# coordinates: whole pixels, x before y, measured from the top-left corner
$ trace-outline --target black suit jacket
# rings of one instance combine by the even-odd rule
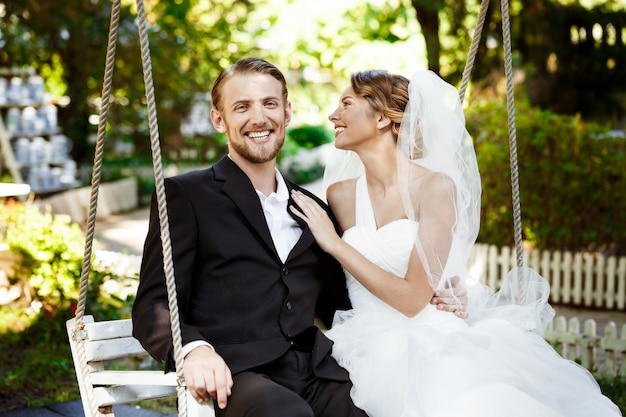
[[[294,216],[303,226],[303,234],[283,264],[275,249],[259,199],[248,177],[229,157],[225,157],[212,167],[166,179],[167,208],[183,344],[195,340],[205,340],[213,345],[218,353],[223,357],[234,374],[271,361],[283,355],[290,347],[290,338],[305,333],[313,334],[314,344],[312,358],[314,372],[320,377],[347,381],[347,374],[329,355],[332,344],[313,324],[316,314],[329,326],[335,310],[349,308],[344,276],[340,266],[334,259],[320,249],[306,225]],[[134,335],[154,358],[165,364],[166,370],[175,369],[157,205],[153,194],[148,235],[145,242],[138,290],[132,313]],[[319,201],[314,195],[287,181],[288,189],[296,188]]]

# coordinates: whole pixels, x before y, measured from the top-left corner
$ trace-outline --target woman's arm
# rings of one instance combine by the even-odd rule
[[[340,238],[324,211],[312,200],[300,193],[294,193],[293,198],[303,211],[301,212],[292,207],[293,212],[307,222],[320,246],[339,261],[362,285],[379,298],[407,316],[415,316],[433,299],[434,291],[431,283],[433,272],[424,270],[424,264],[416,248],[412,251],[405,277],[398,277],[382,269],[367,259],[359,252]],[[445,187],[435,186],[435,181],[428,181],[434,184],[422,185],[422,192],[429,196],[429,201],[420,212],[419,238],[428,240],[427,248],[420,244],[416,247],[423,249],[422,253],[434,269],[434,275],[441,276],[442,267],[436,265],[445,265],[451,242],[451,232],[454,222],[454,216],[450,217],[450,213],[454,214],[453,202],[450,198],[450,193]],[[343,210],[332,207],[336,213]],[[448,234],[439,232],[447,228]],[[329,198],[332,206],[333,199]]]

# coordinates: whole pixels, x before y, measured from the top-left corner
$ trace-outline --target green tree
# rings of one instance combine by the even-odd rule
[[[2,47],[0,57],[0,65],[4,67],[21,67],[30,66],[45,75],[54,73],[59,74],[67,96],[71,97],[69,104],[60,112],[60,120],[66,133],[76,142],[74,150],[79,158],[85,154],[88,134],[92,130],[88,124],[89,116],[93,111],[89,104],[89,99],[94,96],[98,85],[96,68],[102,68],[106,43],[107,26],[110,9],[108,2],[88,2],[77,0],[69,0],[61,4],[57,2],[43,2],[35,0],[6,0],[1,3],[3,7],[0,28]],[[129,16],[129,10],[126,6],[123,11],[126,21]]]
[[[533,104],[564,114],[580,114],[587,120],[597,120],[623,126],[626,114],[626,85],[623,81],[626,76],[626,70],[624,26],[626,22],[626,3],[622,0],[588,1],[524,0],[518,44],[527,76],[527,92]]]
[[[101,93],[111,8],[110,1],[69,0],[62,2],[44,2],[37,0],[1,0],[0,5],[0,66],[9,67],[30,66],[59,85],[58,92],[71,98],[70,103],[60,112],[60,121],[64,131],[75,143],[74,158],[80,161],[91,160],[93,150],[88,137],[95,132],[95,126],[89,123],[90,117],[97,113],[98,99]],[[237,58],[257,52],[255,40],[263,28],[249,26],[247,16],[263,2],[197,0],[161,1],[153,0],[146,3],[149,25],[149,38],[160,128],[165,150],[175,149],[180,141],[179,124],[186,114],[195,93],[205,93],[220,70]],[[119,24],[111,108],[109,113],[110,137],[133,141],[140,149],[146,147],[148,131],[138,35],[134,1],[123,0]]]

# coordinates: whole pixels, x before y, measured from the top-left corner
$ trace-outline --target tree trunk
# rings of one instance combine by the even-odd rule
[[[437,2],[430,1],[410,0],[416,12],[417,18],[422,30],[426,45],[428,68],[437,74],[440,74],[440,63],[441,45],[439,35],[439,20]]]

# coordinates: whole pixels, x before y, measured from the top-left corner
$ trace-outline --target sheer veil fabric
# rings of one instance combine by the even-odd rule
[[[410,77],[409,102],[404,114],[397,143],[398,181],[407,217],[419,224],[415,247],[428,274],[431,287],[436,290],[462,284],[468,291],[469,324],[486,317],[496,317],[510,321],[523,328],[542,334],[550,320],[554,317],[554,311],[548,303],[549,284],[531,268],[514,268],[503,282],[499,291],[495,293],[468,274],[468,261],[480,228],[481,181],[472,138],[466,129],[462,106],[457,89],[443,80],[430,70],[419,70]],[[326,165],[322,188],[324,196],[329,184],[361,175],[364,170],[358,156],[352,152],[335,149]],[[428,219],[420,218],[420,213],[431,213]],[[460,278],[460,283],[450,282],[455,276]]]

